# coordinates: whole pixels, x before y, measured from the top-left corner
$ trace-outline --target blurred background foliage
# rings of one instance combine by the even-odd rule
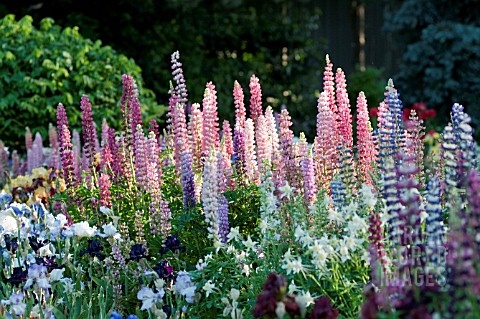
[[[396,76],[396,85],[402,93],[401,97],[406,103],[424,102],[431,108],[438,110],[443,115],[447,115],[455,101],[463,105],[466,111],[472,118],[476,127],[477,141],[479,136],[478,127],[480,116],[480,0],[462,0],[458,1],[438,0],[396,0],[390,2],[385,13],[385,31],[393,33],[395,49],[399,49],[403,52]]]
[[[248,86],[250,75],[255,74],[259,77],[262,88],[264,107],[271,104],[277,112],[285,104],[292,113],[296,129],[314,132],[316,104],[314,92],[321,89],[325,45],[325,41],[318,41],[313,35],[317,27],[320,11],[311,0],[290,1],[286,0],[261,1],[249,0],[196,0],[188,1],[178,0],[156,1],[106,0],[102,2],[102,8],[111,8],[107,10],[95,9],[98,1],[53,0],[10,4],[4,5],[3,11],[16,10],[17,14],[30,14],[37,20],[45,16],[52,17],[57,24],[64,26],[78,26],[83,37],[94,39],[100,39],[125,55],[134,59],[142,69],[145,82],[156,94],[160,104],[167,104],[169,84],[171,77],[170,54],[179,49],[189,92],[189,102],[201,102],[207,81],[213,81],[218,89],[219,115],[222,119],[233,119],[233,98],[232,94],[234,81],[238,80],[244,89],[247,106],[250,97]],[[34,10],[31,6],[38,3],[39,8]]]
[[[129,72],[156,95],[156,104],[142,99],[148,110],[147,117],[157,116],[163,113],[163,105],[168,104],[168,90],[171,77],[170,54],[179,49],[189,92],[189,102],[200,102],[207,82],[212,81],[217,87],[220,119],[233,119],[233,83],[237,79],[244,89],[247,106],[250,97],[248,83],[251,74],[258,75],[262,86],[264,107],[271,104],[278,113],[283,105],[287,106],[293,118],[295,134],[304,131],[311,142],[315,131],[317,95],[322,89],[324,55],[329,52],[335,68],[341,67],[346,71],[352,108],[359,91],[365,91],[370,107],[376,107],[383,98],[383,91],[389,77],[393,78],[406,107],[410,107],[417,102],[425,102],[429,108],[434,108],[446,115],[437,117],[440,126],[446,124],[448,111],[455,100],[464,105],[476,124],[480,114],[479,99],[480,43],[479,19],[480,5],[478,0],[441,1],[427,0],[273,0],[265,1],[243,0],[103,0],[100,7],[95,0],[18,0],[0,3],[0,17],[12,12],[18,19],[27,14],[33,16],[33,24],[40,28],[41,18],[52,17],[56,25],[72,28],[78,26],[82,38],[98,39],[118,52],[134,60],[142,71],[127,59],[133,71]],[[120,94],[112,95],[116,106],[96,115],[96,120],[106,115],[111,123],[118,114]],[[75,105],[78,109],[80,93],[90,93],[94,99],[96,94],[87,88],[69,88]],[[113,80],[107,85],[118,90],[122,81]],[[366,58],[358,67],[362,45]],[[152,92],[143,90],[146,97],[153,98]],[[107,64],[98,56],[98,63]],[[365,42],[361,45],[362,34]]]

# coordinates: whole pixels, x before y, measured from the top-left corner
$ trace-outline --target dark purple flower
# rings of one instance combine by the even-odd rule
[[[9,283],[16,286],[17,285],[21,283],[26,281],[28,273],[27,271],[22,269],[22,267],[14,267],[13,270],[13,272],[10,278],[6,280]]]
[[[169,251],[175,252],[179,251],[183,252],[185,251],[185,247],[180,245],[180,242],[178,238],[178,234],[174,234],[168,236],[165,242],[165,247],[161,247],[159,251],[161,255],[165,254]]]
[[[8,251],[9,251],[13,254],[15,254],[18,248],[18,240],[16,237],[12,238],[11,239],[10,235],[4,235],[5,244]]]
[[[173,272],[173,267],[169,265],[167,259],[156,264],[154,268],[153,266],[153,269],[158,275],[161,279],[168,280],[173,280],[174,277]]]
[[[269,292],[265,292],[257,296],[257,298],[253,312],[253,316],[256,318],[266,315],[275,315],[276,305],[277,307],[277,301],[275,297],[275,293],[274,293],[270,291]]]
[[[162,309],[166,315],[167,317],[167,319],[169,319],[171,317],[172,311],[171,307],[168,305],[163,305]]]
[[[80,257],[86,254],[88,254],[93,257],[97,257],[99,260],[103,260],[106,256],[101,252],[103,249],[102,243],[98,240],[93,239],[95,240],[88,240],[88,247],[80,253]]]
[[[136,244],[131,247],[131,248],[129,261],[133,260],[137,260],[137,261],[143,258],[149,259],[150,258],[147,254],[146,256],[147,249],[142,246],[142,244]]]
[[[46,239],[42,241],[37,241],[39,240],[35,237],[29,237],[29,242],[32,249],[34,251],[37,253],[38,253],[39,249],[43,247],[49,243],[49,240]]]
[[[333,308],[331,300],[327,297],[323,296],[315,300],[315,302],[314,306],[312,310],[308,315],[307,318],[312,319],[335,319],[337,318],[339,314],[338,310]]]

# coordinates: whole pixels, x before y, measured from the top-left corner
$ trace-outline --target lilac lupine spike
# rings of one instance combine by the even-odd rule
[[[224,145],[224,149],[223,147],[226,162],[225,164],[227,168],[231,168],[231,158],[234,152],[233,145],[233,135],[232,130],[230,124],[228,120],[224,120],[223,124],[222,125],[222,137]]]
[[[304,132],[300,132],[298,141],[295,144],[296,149],[295,151],[295,155],[298,163],[300,163],[303,159],[307,157],[309,152],[309,145],[308,143]]]
[[[176,96],[177,102],[184,105],[188,105],[188,94],[185,80],[182,67],[182,63],[180,63],[180,55],[178,50],[171,55],[171,63],[172,75],[174,76],[173,80],[175,81],[174,95]]]
[[[184,105],[177,103],[173,110],[174,114],[173,118],[174,142],[174,153],[175,165],[178,175],[180,175],[182,171],[181,153],[185,150],[190,151],[188,140],[188,135]]]
[[[110,179],[108,175],[102,172],[100,175],[98,183],[99,184],[100,196],[100,200],[99,204],[100,206],[104,206],[110,208],[112,207],[110,194],[111,196],[110,188],[112,185]]]
[[[220,240],[224,243],[226,243],[228,239],[227,237],[230,231],[228,217],[228,209],[229,211],[228,201],[226,197],[222,194],[219,198],[218,208],[219,228],[219,234]]]
[[[227,174],[226,163],[224,153],[224,149],[225,147],[223,143],[222,143],[220,147],[220,151],[217,152],[217,171],[218,185],[218,189],[219,193],[223,193],[226,191],[227,187],[227,177],[226,172]]]
[[[193,168],[196,173],[200,173],[202,166],[202,152],[203,130],[203,114],[198,103],[193,103],[191,110],[191,116],[188,124],[189,140],[193,161]]]
[[[87,164],[86,171],[91,172],[93,168],[95,159],[94,158],[96,152],[95,148],[96,136],[93,120],[92,108],[91,103],[87,95],[83,95],[81,99],[80,107],[82,111],[82,126],[83,148],[86,159]]]
[[[455,112],[455,110],[460,108],[462,105],[455,104],[452,112],[453,132],[455,136],[455,140],[458,146],[461,153],[459,154],[462,159],[463,163],[463,169],[467,171],[477,166],[476,151],[476,144],[473,138],[473,130],[470,124],[472,119],[465,113],[459,111]]]
[[[246,119],[246,111],[244,103],[244,95],[243,90],[240,84],[236,81],[235,80],[233,92],[235,109],[235,123],[240,123],[240,126],[244,127],[243,126]]]
[[[355,172],[353,156],[351,150],[343,147],[339,147],[338,154],[339,152],[340,156],[338,163],[338,175],[342,181],[343,185],[350,185],[351,189],[350,188],[349,196],[354,192],[356,181],[356,176]]]
[[[399,202],[399,191],[397,187],[397,179],[394,162],[393,158],[387,158],[384,164],[384,170],[381,175],[381,193],[386,203],[387,226],[386,233],[392,249],[397,249],[401,242],[400,235],[401,237],[400,226],[401,221],[400,218],[400,211],[403,207]]]
[[[417,173],[418,169],[415,162],[415,159],[403,153],[399,153],[397,156],[397,164],[396,168],[397,178],[397,187],[399,194],[399,202],[403,207],[400,211],[400,216],[401,221],[400,226],[401,236],[401,240],[400,244],[405,247],[408,246],[412,247],[417,246],[421,246],[423,241],[423,233],[421,228],[422,202],[419,190],[419,184],[413,176]]]
[[[126,137],[123,135],[119,135],[116,140],[117,149],[115,154],[117,155],[116,161],[117,161],[119,168],[119,174],[121,171],[121,175],[116,175],[117,179],[121,179],[125,181],[129,188],[134,186],[133,179],[132,169],[130,162],[130,154],[127,148],[128,146],[126,141]]]
[[[20,159],[17,150],[14,150],[12,153],[12,176],[16,176],[20,175]]]
[[[359,178],[360,182],[364,182],[368,185],[373,185],[370,175],[373,171],[372,163],[376,161],[376,150],[374,144],[371,125],[367,105],[367,101],[364,92],[360,92],[357,101],[357,145],[356,145],[358,157],[358,164]]]
[[[334,79],[335,81],[333,70],[333,64],[330,60],[328,53],[326,56],[326,65],[324,69],[323,86],[323,91],[325,92],[326,96],[326,103],[327,105],[332,111],[336,116],[337,113],[337,106],[335,102],[335,92],[334,83],[335,85]]]
[[[142,124],[141,116],[140,105],[138,98],[138,91],[137,86],[135,80],[131,76],[124,74],[122,80],[123,92],[121,102],[122,126],[126,141],[126,150],[129,157],[131,154],[133,146],[134,135],[136,128],[138,124]]]
[[[67,189],[77,186],[77,176],[75,172],[74,161],[74,153],[72,149],[72,145],[70,139],[70,131],[66,125],[63,125],[61,132],[60,142],[61,140],[60,148],[60,152],[63,170],[64,170],[64,178]]]
[[[6,176],[10,176],[10,173],[8,165],[8,154],[5,149],[5,147],[3,141],[0,140],[0,181],[4,182],[3,181],[5,177]]]
[[[352,118],[349,99],[348,95],[345,75],[342,69],[338,67],[335,79],[336,83],[336,94],[338,110],[338,131],[341,142],[344,148],[348,150],[353,150],[353,139]]]
[[[169,220],[166,220],[161,209],[161,203],[162,199],[161,194],[161,181],[159,175],[159,160],[154,160],[148,159],[146,167],[146,178],[148,182],[145,186],[151,197],[150,207],[151,229],[152,235],[160,234],[162,236],[162,240],[166,238],[169,234],[170,224]],[[158,153],[156,137],[151,132],[147,144],[146,154],[156,154]]]
[[[269,166],[272,160],[272,144],[270,140],[269,135],[267,120],[263,114],[257,120],[258,126],[256,130],[257,157],[258,163],[258,169],[261,174],[266,169],[265,165]]]
[[[209,152],[212,146],[218,149],[219,143],[219,127],[217,105],[217,98],[216,93],[215,86],[212,82],[208,82],[206,86],[204,97],[202,102],[203,106],[203,137],[202,152],[205,157]]]
[[[453,205],[457,188],[459,187],[459,178],[457,163],[458,146],[456,143],[455,137],[453,131],[453,127],[449,124],[445,128],[442,134],[442,142],[441,146],[442,152],[442,157],[444,165],[444,181],[445,187],[446,205]]]
[[[472,170],[468,175],[468,201],[470,209],[468,216],[468,228],[476,242],[478,248],[478,252],[480,255],[480,236],[477,235],[480,234],[480,177],[478,171]]]
[[[197,198],[195,192],[195,188],[194,173],[192,167],[192,157],[190,151],[184,150],[182,153],[180,158],[181,162],[182,172],[182,176],[181,180],[183,188],[183,201],[185,210],[195,206],[197,202]]]
[[[448,270],[447,280],[448,286],[448,295],[452,296],[449,300],[448,311],[452,318],[468,318],[472,313],[471,304],[464,302],[472,297],[480,295],[480,280],[479,275],[476,271],[476,262],[479,256],[476,250],[475,243],[472,237],[462,229],[450,231],[448,235],[447,247],[448,253],[446,257],[446,262]]]
[[[222,134],[223,146],[221,149],[222,154],[225,167],[225,173],[226,185],[229,187],[234,188],[234,182],[232,179],[232,174],[233,172],[232,167],[232,163],[231,159],[234,153],[233,144],[233,136],[230,124],[227,120],[224,120],[222,128]]]
[[[427,191],[425,208],[427,215],[425,232],[427,236],[426,241],[426,260],[428,263],[427,271],[430,273],[436,273],[438,269],[445,269],[446,266],[444,262],[445,246],[445,233],[442,214],[443,214],[442,209],[441,200],[440,181],[436,175],[427,183]],[[437,276],[443,274],[436,274]]]
[[[295,158],[293,151],[293,139],[294,135],[290,128],[292,124],[291,119],[287,109],[283,109],[280,115],[280,119],[279,123],[280,127],[280,137],[281,159],[282,164],[280,168],[283,180],[288,182],[290,186],[294,187],[298,190],[301,189],[302,184],[301,177],[301,173],[299,167],[296,165]]]
[[[72,148],[72,144],[70,138],[70,131],[68,127],[68,121],[65,109],[63,104],[59,103],[57,107],[57,126],[59,134],[59,144],[61,163],[64,173],[64,177],[65,183],[67,188],[76,186],[77,182],[77,176],[75,172],[74,159],[74,153]]]
[[[217,164],[217,156],[214,148],[212,147],[207,157],[206,157],[203,171],[202,196],[203,212],[205,216],[205,219],[208,225],[208,237],[214,241],[214,243],[220,241],[219,232],[219,224],[218,207],[219,209],[218,196],[219,192],[218,187]]]
[[[59,169],[60,167],[59,152],[59,141],[57,132],[54,126],[50,123],[49,124],[49,142],[51,150],[50,158],[48,162],[48,166],[53,168],[55,169]]]
[[[326,107],[328,107],[332,114],[333,118],[332,122],[329,124],[330,128],[333,132],[332,137],[333,138],[332,143],[333,145],[337,145],[341,142],[340,138],[339,129],[339,118],[338,109],[335,97],[335,75],[333,71],[333,64],[330,59],[328,53],[326,56],[326,64],[324,69],[323,78],[323,92],[325,92],[324,101]],[[318,131],[318,116],[317,119],[317,136],[319,136]],[[332,160],[334,160],[335,164],[339,157],[336,157]],[[318,106],[320,112],[320,102]],[[334,154],[335,156],[339,154]],[[330,181],[329,179],[327,185]]]
[[[424,162],[424,144],[423,139],[425,135],[424,129],[423,122],[416,114],[415,110],[412,110],[408,121],[406,127],[406,141],[405,148],[407,155],[415,158],[415,162],[418,168],[418,174],[416,177],[420,184],[421,189],[425,187]]]
[[[335,116],[334,114],[328,105],[327,99],[328,97],[326,92],[322,92],[319,97],[318,102],[317,127],[316,129],[317,133],[314,145],[314,159],[316,163],[316,181],[318,189],[324,188],[329,190],[329,186],[336,172],[338,165],[338,154],[335,142],[335,131],[330,127],[335,120]]]
[[[250,116],[253,121],[254,125],[256,125],[258,117],[263,114],[262,107],[262,96],[261,87],[259,81],[259,80],[255,75],[251,75],[250,81],[249,85],[251,98],[250,99]]]
[[[135,136],[136,130],[138,126],[138,125],[142,125],[141,107],[140,104],[138,97],[138,90],[136,84],[134,80],[132,80],[135,86],[134,95],[132,96],[130,101],[131,105],[130,109],[131,113],[130,121],[129,125],[132,132],[132,135]]]
[[[79,182],[81,181],[81,164],[82,157],[80,135],[77,130],[74,129],[72,133],[72,149],[74,153],[74,165],[75,173]]]
[[[171,233],[171,224],[170,219],[171,221],[171,211],[169,207],[168,202],[165,200],[161,200],[160,208],[161,210],[161,220],[162,220],[160,229],[161,231],[163,240],[166,240],[167,238]]]
[[[269,106],[268,106],[265,112],[265,117],[266,123],[269,139],[271,141],[272,149],[272,156],[276,156],[274,154],[279,152],[279,145],[280,145],[278,132],[277,127],[277,122],[273,113],[273,109]]]
[[[147,164],[149,161],[147,158],[147,143],[146,138],[143,132],[142,126],[139,124],[135,130],[134,149],[134,167],[135,179],[137,187],[139,192],[146,190],[148,182],[151,182],[147,178]]]
[[[100,170],[107,172],[108,172],[112,178],[111,173],[112,165],[114,160],[113,158],[112,151],[109,140],[110,140],[110,129],[105,119],[103,119],[102,124],[102,131],[101,140],[102,138],[100,153],[101,154],[100,159]]]
[[[307,156],[303,159],[301,163],[302,167],[303,179],[303,191],[304,197],[307,203],[311,205],[311,204],[315,203],[317,190],[316,186],[314,162],[312,152],[310,149]]]
[[[43,141],[41,136],[38,132],[35,134],[35,138],[33,142],[32,148],[26,155],[30,154],[28,158],[28,171],[30,172],[35,168],[43,166],[44,161],[43,154]]]
[[[240,122],[236,122],[234,129],[234,139],[233,143],[234,153],[232,157],[232,165],[235,169],[236,173],[236,182],[237,186],[241,186],[245,184],[245,174],[246,168],[245,159],[246,155],[245,146],[245,134],[244,125],[241,125]]]
[[[254,139],[255,131],[254,124],[252,119],[247,119],[245,122],[245,173],[249,183],[254,184],[259,184],[259,179],[257,161],[255,147],[255,137]]]
[[[25,140],[26,149],[27,151],[32,149],[33,143],[33,137],[29,127],[26,127]],[[66,114],[62,104],[62,106],[60,109],[61,117],[63,120],[63,112],[66,120]],[[57,107],[57,114],[59,112]],[[62,125],[64,124],[62,121]]]
[[[394,132],[395,148],[395,152],[399,152],[405,145],[404,121],[403,120],[402,103],[399,97],[399,93],[394,87],[392,79],[389,79],[387,87],[387,105],[391,112],[393,118]]]
[[[108,133],[108,148],[110,149],[112,156],[111,168],[113,173],[114,179],[117,181],[123,177],[123,168],[121,160],[121,154],[119,151],[119,143],[117,143],[117,137],[113,128],[109,128]]]
[[[163,170],[163,162],[161,158],[160,159],[161,150],[159,144],[158,146],[158,141],[157,137],[154,132],[149,132],[148,136],[146,139],[146,146],[147,162],[156,162],[157,164],[157,171],[158,179],[162,184],[163,178],[162,180]]]

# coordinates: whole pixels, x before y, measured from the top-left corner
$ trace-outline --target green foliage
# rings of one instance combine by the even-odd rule
[[[397,42],[406,44],[402,62],[399,67],[396,84],[404,94],[404,100],[409,103],[420,102],[426,102],[428,107],[447,112],[455,101],[463,104],[476,123],[480,117],[480,109],[478,105],[480,98],[480,25],[477,14],[480,9],[480,2],[467,0],[453,2],[444,0],[440,1],[422,1],[408,0],[406,1],[397,1],[400,5],[386,16],[385,28],[389,31],[393,31]]]
[[[355,72],[351,73],[348,77],[348,91],[351,105],[355,106],[358,95],[362,90],[365,94],[369,107],[378,107],[379,103],[383,100],[383,96],[385,89],[384,76],[383,78],[382,70],[371,66],[367,66],[364,71],[361,71],[359,66],[357,66]]]
[[[123,73],[128,73],[136,79],[144,101],[143,110],[148,116],[154,114],[159,115],[164,111],[156,103],[154,93],[144,88],[140,69],[133,60],[115,52],[110,46],[103,46],[100,40],[94,42],[81,36],[77,27],[62,29],[48,18],[42,20],[38,29],[34,27],[32,17],[26,16],[16,22],[14,15],[7,15],[0,22],[0,67],[2,71],[0,78],[0,110],[3,120],[0,125],[0,138],[9,146],[14,146],[18,149],[23,147],[23,138],[26,125],[34,132],[38,132],[47,137],[48,123],[56,123],[55,113],[57,104],[61,102],[66,107],[72,127],[80,127],[80,98],[82,94],[88,94],[92,103],[96,122],[100,124],[103,117],[114,127],[120,127],[120,118],[118,110],[118,97],[121,91],[121,77]]]

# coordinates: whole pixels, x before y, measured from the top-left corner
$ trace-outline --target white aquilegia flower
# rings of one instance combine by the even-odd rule
[[[342,262],[345,262],[351,258],[349,253],[349,249],[348,249],[347,245],[342,245],[339,250],[340,257]]]
[[[349,231],[352,235],[359,233],[357,232],[366,233],[368,229],[368,226],[365,220],[356,214],[355,213],[350,221],[349,221],[347,226]]]
[[[254,241],[253,242],[251,238],[249,234],[246,241],[242,241],[243,245],[247,248],[247,251],[253,250],[255,249],[255,245],[259,242]]]
[[[305,293],[304,293],[301,295],[299,295],[295,296],[295,301],[297,304],[299,306],[302,318],[304,318],[306,314],[307,309],[310,305],[314,304],[314,299],[311,295],[309,291]]]
[[[238,226],[233,228],[231,228],[229,234],[228,233],[227,237],[229,243],[232,239],[233,240],[237,241],[241,239],[241,238]]]
[[[86,237],[90,237],[94,236],[96,229],[96,227],[90,227],[87,221],[83,221],[83,222],[76,223],[72,225],[74,235],[80,238]]]
[[[333,222],[340,223],[343,221],[343,217],[341,213],[335,208],[329,208],[328,211],[328,219]]]
[[[368,185],[364,183],[361,188],[360,192],[362,195],[364,205],[370,210],[371,210],[375,207],[377,200],[377,196],[373,193],[373,189],[371,185]]]
[[[211,293],[212,293],[215,288],[215,284],[210,280],[208,280],[204,285],[202,289],[203,289],[206,293],[207,298],[210,294]]]
[[[295,187],[291,187],[288,182],[289,181],[286,181],[284,186],[280,187],[279,188],[282,194],[281,193],[281,198],[287,197],[287,199],[290,199],[294,194]]]
[[[305,269],[302,263],[302,261],[300,257],[299,257],[296,259],[291,258],[293,259],[286,260],[286,261],[283,266],[281,267],[287,271],[287,275],[289,275],[292,273],[297,274],[304,271]]]

